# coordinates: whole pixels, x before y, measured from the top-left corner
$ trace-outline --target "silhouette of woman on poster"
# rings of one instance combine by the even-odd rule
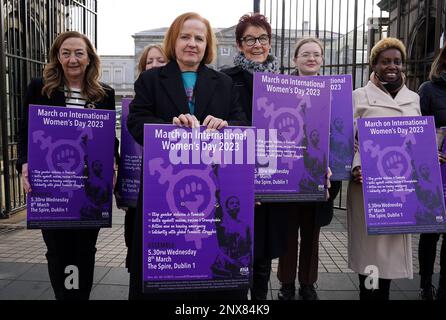
[[[225,202],[226,214],[221,205],[220,183],[218,177],[218,165],[213,165],[213,169],[216,179],[216,190],[215,194],[216,200],[215,216],[216,222],[216,231],[219,247],[219,251],[215,260],[211,268],[213,272],[214,278],[222,278],[227,279],[240,277],[244,277],[250,274],[251,270],[252,252],[252,245],[251,234],[249,226],[239,219],[240,201],[238,197],[234,196],[229,196]]]

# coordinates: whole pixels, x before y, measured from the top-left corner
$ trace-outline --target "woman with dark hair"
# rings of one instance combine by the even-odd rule
[[[23,116],[20,122],[17,169],[22,175],[22,182],[26,193],[31,192],[31,186],[28,179],[28,156],[27,152],[28,138],[28,108],[30,104],[79,108],[115,109],[115,96],[112,88],[98,81],[100,74],[100,60],[89,39],[84,35],[74,31],[60,33],[55,40],[50,50],[49,61],[44,70],[43,78],[33,79],[28,87],[23,108]],[[91,229],[42,229],[42,233],[47,249],[48,270],[52,286],[57,300],[88,300],[92,286],[93,280],[96,246],[99,228]],[[70,265],[75,265],[79,271],[79,290],[68,290],[65,286],[65,268]],[[118,140],[115,138],[115,161],[118,157]]]
[[[167,61],[168,61],[163,49],[160,44],[152,44],[145,47],[144,48],[140,56],[137,68],[138,76],[145,70],[149,70],[155,67],[160,67],[166,65]],[[119,206],[119,200],[117,202],[119,208],[125,210],[124,231],[124,235],[125,243],[127,248],[126,263],[126,268],[130,271],[129,267],[131,258],[132,257],[134,228],[136,212],[136,208],[134,205],[126,207]],[[120,196],[119,192],[115,190],[115,195],[118,200]],[[134,145],[140,147],[135,141],[131,141]],[[121,154],[121,159],[125,159],[125,154]],[[118,173],[118,181],[121,181],[120,173]],[[124,148],[120,151],[123,152]]]
[[[401,278],[413,278],[413,272],[411,234],[368,235],[366,225],[364,209],[363,184],[359,150],[355,150],[355,154],[352,166],[352,178],[348,184],[347,199],[348,242],[348,267],[359,274],[360,300],[389,300],[391,280]],[[370,59],[370,64],[373,71],[366,86],[353,91],[354,111],[354,118],[391,117],[417,116],[421,115],[418,95],[406,87],[403,66],[406,60],[406,48],[400,40],[393,38],[385,38],[376,43],[371,50]]]
[[[222,71],[232,78],[245,113],[251,124],[252,116],[253,72],[264,72],[279,73],[277,59],[269,53],[271,46],[271,27],[264,15],[256,13],[249,15],[244,15],[240,18],[235,31],[237,46],[240,51],[234,59],[234,67]],[[268,286],[271,270],[271,260],[285,253],[286,249],[287,220],[287,212],[296,212],[296,203],[263,203],[255,205],[254,226],[254,247],[253,280],[251,288],[251,300],[263,300],[267,299]]]
[[[174,20],[166,34],[164,41],[164,49],[169,62],[165,66],[149,70],[142,73],[135,83],[135,97],[130,106],[130,111],[127,124],[130,133],[140,145],[144,145],[143,132],[145,123],[173,124],[186,127],[193,128],[203,125],[210,129],[221,129],[229,125],[247,125],[246,117],[237,101],[231,79],[226,75],[208,68],[205,64],[209,64],[213,61],[215,53],[215,37],[208,20],[193,12],[180,15]],[[220,290],[212,292],[142,294],[142,202],[143,186],[141,182],[136,215],[133,257],[130,267],[129,299],[234,299],[246,299],[247,290]]]
[[[420,234],[418,257],[419,261],[420,287],[420,297],[424,300],[446,300],[446,249],[445,232],[443,236],[440,255],[440,277],[437,293],[432,283],[432,277],[434,269],[434,264],[436,257],[437,243],[440,238],[441,234],[435,233]],[[446,47],[443,47],[433,63],[431,69],[429,76],[429,81],[424,82],[420,87],[418,91],[420,98],[421,114],[428,116],[434,116],[436,127],[438,128],[446,126]],[[440,162],[445,164],[445,157],[440,151]]]
[[[333,215],[333,201],[339,192],[341,185],[340,181],[331,182],[329,190],[329,198],[327,202],[320,202],[298,203],[297,212],[290,212],[288,216],[288,248],[286,254],[280,256],[277,275],[281,285],[278,295],[279,300],[290,300],[294,298],[295,294],[295,287],[296,273],[299,251],[298,279],[300,284],[299,291],[300,297],[304,300],[317,300],[318,296],[315,287],[318,275],[319,247],[319,242],[320,228],[327,225],[331,222]],[[297,42],[294,54],[295,71],[291,74],[301,76],[317,76],[323,63],[324,50],[320,41],[316,38],[305,38]],[[308,152],[304,152],[304,163],[309,162],[319,164],[319,166],[326,165],[326,160],[320,159],[306,160]],[[299,228],[300,230],[300,247],[299,244]],[[311,168],[307,171],[311,172]]]

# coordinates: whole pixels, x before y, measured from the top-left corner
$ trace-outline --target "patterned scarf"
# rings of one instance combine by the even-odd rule
[[[276,58],[272,55],[268,55],[266,62],[260,63],[254,61],[248,60],[242,52],[238,52],[240,53],[234,57],[234,65],[239,67],[242,69],[247,71],[251,73],[258,72],[262,72],[279,73],[279,66]]]

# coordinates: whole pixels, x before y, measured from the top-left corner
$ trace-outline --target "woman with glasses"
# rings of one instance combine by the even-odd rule
[[[244,15],[240,18],[235,30],[237,46],[240,51],[234,59],[234,67],[222,71],[231,77],[244,111],[251,123],[252,120],[253,72],[262,72],[279,73],[278,64],[275,57],[269,54],[271,47],[271,27],[264,15],[256,13]],[[254,247],[253,280],[251,288],[251,300],[263,300],[267,299],[268,286],[271,270],[271,260],[285,253],[286,249],[287,212],[294,211],[295,204],[290,203],[264,203],[255,205],[254,226]]]
[[[446,233],[442,233],[443,237],[440,252],[440,275],[438,289],[437,292],[432,282],[432,279],[437,252],[437,244],[440,239],[441,234],[437,233],[422,233],[420,236],[418,251],[420,282],[420,298],[423,300],[446,300]],[[421,85],[418,91],[420,98],[420,104],[422,115],[429,116],[434,116],[436,128],[446,127],[446,47],[443,47],[434,61],[432,65],[428,80]],[[444,155],[440,152],[440,162],[444,165],[446,159]]]
[[[290,300],[294,298],[295,294],[295,286],[298,252],[299,251],[298,279],[300,284],[299,291],[300,297],[304,300],[317,300],[318,296],[315,289],[318,273],[318,256],[320,228],[327,225],[331,222],[333,215],[333,200],[337,195],[340,189],[341,183],[337,181],[331,183],[329,190],[330,195],[328,202],[299,203],[296,211],[288,214],[288,249],[286,253],[279,258],[279,262],[277,275],[281,285],[278,295],[279,300]],[[317,76],[323,63],[323,47],[320,41],[315,38],[306,38],[299,41],[296,45],[293,58],[296,68],[292,75],[305,76]],[[301,238],[300,247],[298,241],[299,235],[299,229]]]

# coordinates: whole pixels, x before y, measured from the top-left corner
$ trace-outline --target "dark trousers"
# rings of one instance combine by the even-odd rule
[[[359,276],[360,300],[389,300],[390,288],[391,283],[391,279],[385,279],[379,278],[378,283],[378,288],[376,289],[367,289],[365,285],[365,282],[367,278],[367,276],[359,274]]]
[[[99,229],[80,229],[78,230],[42,230],[43,238],[47,247],[46,257],[48,262],[48,268],[51,284],[57,300],[88,300],[91,292],[93,281],[95,259],[96,245]],[[65,285],[65,279],[71,275],[75,275],[72,272],[65,274],[65,270],[67,266],[75,266],[78,270],[78,279],[79,289],[67,289]]]
[[[129,265],[130,267],[130,261],[132,256],[133,244],[134,229],[136,213],[136,208],[130,207],[126,211],[124,223],[124,236],[125,242],[127,249],[126,263],[126,267],[130,273]]]
[[[253,281],[250,289],[251,295],[251,300],[267,300],[268,286],[271,270],[271,264],[272,260],[265,258],[263,259],[255,259],[253,263],[253,271],[254,269],[253,277]]]
[[[288,220],[289,224],[288,237],[288,246],[287,253],[279,258],[277,277],[282,284],[291,284],[295,283],[296,275],[298,252],[299,251],[299,256],[298,279],[300,284],[311,285],[317,281],[318,271],[318,256],[320,228],[315,219],[315,206],[311,204],[300,204],[298,208],[298,212],[293,212],[289,214]],[[301,237],[300,250],[298,250],[299,246],[298,237],[299,239],[299,228]]]
[[[434,265],[436,257],[437,249],[437,243],[441,235],[442,234],[436,233],[428,233],[420,235],[419,246],[419,273],[421,277],[421,287],[430,286],[432,283],[432,277],[434,270]],[[446,252],[445,235],[443,232],[443,237],[440,254],[440,274],[442,278],[446,279]]]

